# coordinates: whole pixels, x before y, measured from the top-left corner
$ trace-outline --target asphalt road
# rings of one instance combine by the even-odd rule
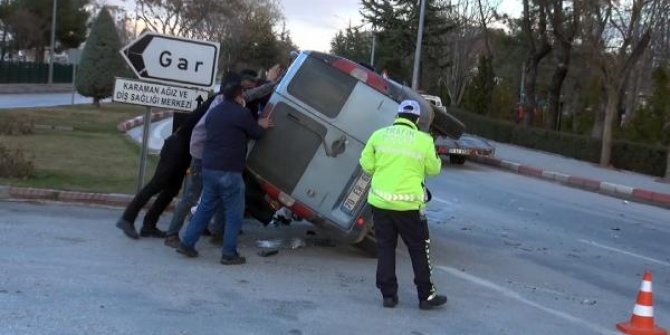
[[[66,105],[72,105],[72,93],[32,93],[30,94],[0,94],[0,109],[18,108],[37,107],[48,107]],[[78,94],[75,94],[75,104],[92,104],[92,98],[84,97]],[[111,99],[106,99],[101,102],[109,102]]]
[[[404,248],[398,251],[398,265],[400,305],[395,309],[384,309],[374,283],[375,261],[350,246],[314,247],[283,251],[267,259],[256,256],[255,240],[276,237],[304,237],[309,226],[299,224],[284,228],[265,228],[249,221],[241,238],[241,252],[249,258],[246,266],[226,267],[218,264],[219,249],[203,240],[198,246],[202,256],[196,259],[183,258],[157,240],[130,241],[112,225],[122,210],[62,205],[0,202],[0,334],[447,334],[616,334],[614,324],[629,319],[644,270],[653,270],[657,323],[670,327],[670,211],[624,201],[468,163],[462,167],[446,166],[443,175],[428,182],[435,197],[429,206],[434,282],[450,299],[445,310],[423,311],[418,310],[409,261]],[[166,214],[161,221],[164,227],[171,216]]]

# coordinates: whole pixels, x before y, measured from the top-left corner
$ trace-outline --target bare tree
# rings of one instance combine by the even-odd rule
[[[561,111],[561,95],[563,83],[568,73],[571,60],[573,42],[578,32],[581,14],[579,0],[572,1],[572,7],[569,14],[570,18],[566,17],[565,0],[551,0],[552,6],[549,8],[554,42],[555,55],[557,63],[551,82],[549,89],[548,108],[548,117],[545,121],[545,126],[550,129],[557,129]]]
[[[445,37],[445,41],[446,45],[444,58],[448,62],[444,67],[441,80],[444,80],[452,105],[460,105],[462,100],[473,69],[476,65],[477,61],[477,55],[482,52],[482,37],[484,33],[477,27],[481,24],[480,17],[481,12],[478,7],[479,3],[474,4],[472,0],[460,0],[450,3],[450,19],[454,24],[454,28],[448,32]]]
[[[535,91],[539,64],[541,60],[549,54],[551,50],[547,32],[547,23],[548,7],[547,0],[533,0],[532,3],[528,0],[523,0],[523,9],[522,28],[526,41],[528,50],[528,54],[524,70],[524,74],[525,80],[524,84],[525,90],[525,97],[527,102],[526,106],[529,110],[523,123],[527,125],[533,122],[532,118],[537,105]]]
[[[589,23],[585,26],[586,30],[585,36],[592,47],[594,65],[598,67],[603,77],[603,88],[605,95],[605,115],[603,124],[602,143],[600,162],[601,166],[608,166],[611,159],[612,137],[612,131],[623,94],[623,88],[626,84],[631,71],[650,44],[652,35],[652,27],[662,0],[635,0],[628,2],[621,2],[614,0],[608,0],[599,2],[588,2],[587,15]]]
[[[220,42],[222,46],[221,63],[221,68],[231,70],[231,64],[248,64],[249,57],[260,57],[267,56],[267,50],[273,49],[273,43],[280,40],[280,34],[278,30],[283,20],[278,0],[201,0],[197,1],[181,0],[136,0],[139,18],[144,22],[148,29],[165,34]]]

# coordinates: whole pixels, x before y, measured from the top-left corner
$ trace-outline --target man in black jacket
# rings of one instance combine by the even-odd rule
[[[160,158],[153,176],[151,180],[137,193],[116,224],[118,228],[122,230],[127,237],[134,239],[138,239],[140,235],[144,237],[156,237],[161,238],[165,237],[165,233],[156,227],[160,216],[180,190],[185,175],[191,161],[189,146],[192,131],[198,121],[208,109],[214,98],[212,97],[204,103],[184,120],[182,125],[171,135],[166,139],[160,153]],[[139,236],[135,229],[134,223],[140,211],[153,196],[158,194],[153,204],[147,212]]]

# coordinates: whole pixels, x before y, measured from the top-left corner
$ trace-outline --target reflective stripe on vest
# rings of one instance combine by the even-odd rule
[[[422,194],[421,196],[412,194],[398,194],[385,192],[372,189],[371,192],[375,195],[387,201],[396,201],[411,202],[424,201],[424,197]]]
[[[425,153],[411,149],[399,148],[397,146],[387,145],[379,145],[375,147],[375,151],[378,153],[393,154],[402,156],[407,157],[421,161],[425,161]]]

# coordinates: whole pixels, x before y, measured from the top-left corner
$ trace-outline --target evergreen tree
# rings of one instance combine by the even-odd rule
[[[388,71],[394,79],[403,82],[408,82],[411,78],[413,65],[420,11],[419,1],[411,0],[361,0],[362,8],[361,13],[365,21],[371,23],[378,32],[377,48],[376,52],[378,61],[374,64],[379,68]],[[448,16],[450,2],[443,0],[426,0],[423,43],[422,47],[421,74],[428,75],[438,72],[443,65],[445,33],[453,28],[453,23]],[[422,83],[427,85],[431,81],[436,81],[435,78],[422,78]]]
[[[350,27],[343,30],[339,31],[331,42],[331,53],[339,56],[344,57],[356,62],[362,62],[369,63],[370,59],[371,51],[372,36],[370,32],[366,31],[362,31],[356,27]]]
[[[106,8],[102,8],[93,24],[90,35],[83,50],[75,84],[78,92],[82,95],[93,98],[93,102],[98,108],[100,100],[111,96],[113,92],[114,81],[116,76],[122,76],[127,73],[124,61],[119,53],[121,46],[119,37],[112,18]]]
[[[654,84],[652,93],[648,100],[648,104],[637,111],[632,120],[630,120],[624,129],[624,135],[627,140],[655,144],[670,144],[670,77],[667,66],[661,65],[653,72],[652,77]]]
[[[495,79],[491,59],[484,55],[480,55],[478,63],[477,72],[472,81],[468,86],[464,101],[464,105],[469,111],[480,114],[487,115],[491,113],[491,107],[492,97],[495,86]]]

